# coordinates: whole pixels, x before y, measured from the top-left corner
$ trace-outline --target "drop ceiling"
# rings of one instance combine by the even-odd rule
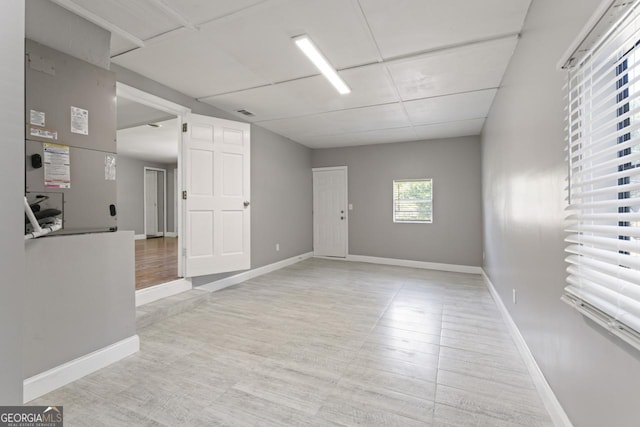
[[[479,134],[517,42],[531,0],[145,0],[52,0],[112,31],[111,53],[113,62],[222,110],[313,148],[397,142]],[[347,95],[339,95],[295,46],[290,38],[307,33],[353,91]],[[242,109],[252,112],[250,117],[237,113]]]

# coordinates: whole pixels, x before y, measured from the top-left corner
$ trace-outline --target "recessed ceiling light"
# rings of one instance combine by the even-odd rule
[[[347,85],[340,77],[335,69],[333,68],[307,35],[303,35],[292,38],[296,44],[318,69],[329,81],[336,89],[341,94],[347,94],[351,92],[350,88]]]

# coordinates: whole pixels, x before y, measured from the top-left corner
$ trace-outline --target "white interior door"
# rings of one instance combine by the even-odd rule
[[[185,204],[185,276],[187,277],[250,269],[250,124],[219,119],[190,113],[186,131],[183,135],[183,151],[186,197]]]
[[[145,170],[145,195],[144,193],[145,201],[145,234],[148,236],[156,236],[158,233],[158,206],[157,208],[158,201],[157,172],[153,170]]]
[[[347,217],[347,167],[338,167],[336,168],[319,168],[313,169],[313,210],[314,242],[314,255],[318,256],[341,257],[346,257],[347,251],[348,224]]]

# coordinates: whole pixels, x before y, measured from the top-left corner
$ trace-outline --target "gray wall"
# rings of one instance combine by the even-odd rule
[[[313,150],[312,167],[348,166],[348,196],[353,208],[349,216],[349,254],[473,266],[480,266],[482,262],[481,215],[481,183],[480,142],[478,136],[449,139],[328,149]],[[393,224],[392,211],[392,180],[405,178],[433,178],[433,224]]]
[[[24,283],[24,243],[23,239],[24,215],[23,205],[24,185],[24,141],[24,4],[23,0],[8,0],[3,2],[0,17],[0,108],[0,144],[2,151],[0,158],[0,197],[2,201],[0,212],[0,270],[2,274],[2,283],[0,287],[0,405],[13,405],[22,404],[23,367],[22,356],[22,308]]]
[[[617,426],[638,426],[640,418],[640,408],[638,404],[640,377],[640,353],[611,336],[560,301],[566,277],[564,258],[565,177],[567,169],[564,160],[564,73],[556,69],[557,62],[595,9],[600,0],[577,0],[553,1],[533,0],[522,36],[492,108],[482,136],[485,269],[513,317],[544,374],[575,426],[584,427]],[[510,302],[512,289],[516,289],[518,294],[517,306]]]
[[[135,335],[136,331],[135,322],[134,278],[135,274],[133,232],[116,232],[40,238],[26,243],[26,262],[29,267],[26,274],[25,301],[29,302],[24,311],[24,374],[27,378]]]
[[[135,334],[134,272],[133,233],[103,233],[72,236],[47,237],[26,243],[26,265],[25,302],[17,308],[23,315],[24,371],[19,373],[28,377],[129,337]],[[75,57],[103,66],[108,63],[109,33],[102,29],[46,1],[29,0],[26,13],[26,35]],[[20,142],[20,164],[4,151],[2,161],[14,162],[2,170],[10,171],[12,177],[4,180],[5,186],[17,181],[23,176],[24,145]],[[11,120],[22,127],[24,123],[19,102],[13,102],[12,113],[21,115]],[[24,252],[25,243],[21,242],[14,250]],[[21,97],[24,97],[23,85],[16,85]],[[24,64],[24,49],[17,63]],[[20,228],[22,232],[22,214],[20,214]],[[20,194],[25,186],[20,183]],[[3,233],[2,244],[6,241]]]
[[[251,221],[252,269],[284,259],[312,251],[312,195],[311,150],[297,143],[257,126],[251,126]],[[280,251],[276,253],[275,244],[280,244]]]
[[[119,155],[117,161],[117,221],[119,230],[132,230],[136,235],[140,235],[144,234],[144,167],[151,167],[167,170],[167,231],[174,231],[173,222],[174,213],[173,196],[173,169],[177,166],[174,164],[166,164],[151,162],[130,157]],[[161,228],[162,220],[162,215],[159,215],[159,228]],[[158,207],[161,209],[160,202]],[[159,203],[161,198],[159,195]]]

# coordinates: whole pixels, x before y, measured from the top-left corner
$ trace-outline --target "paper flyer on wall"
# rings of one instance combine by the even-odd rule
[[[71,132],[84,135],[88,135],[89,131],[88,118],[88,110],[72,106],[70,107],[71,125]]]
[[[69,146],[49,143],[43,143],[44,159],[44,183],[46,188],[70,188],[70,153]]]
[[[115,181],[116,179],[116,155],[107,154],[105,157],[105,180],[110,181]]]

